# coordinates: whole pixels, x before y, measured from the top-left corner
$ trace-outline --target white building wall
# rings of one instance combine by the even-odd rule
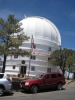
[[[6,73],[11,74],[16,74],[14,75],[20,74],[21,65],[22,66],[27,66],[26,69],[26,75],[28,75],[28,71],[29,71],[29,75],[32,76],[37,75],[35,74],[43,73],[47,72],[47,68],[50,67],[51,69],[51,71],[58,71],[57,68],[56,66],[56,68],[51,65],[48,64],[48,57],[51,53],[52,52],[57,48],[51,47],[51,51],[48,51],[48,50],[50,46],[46,45],[48,46],[44,45],[39,44],[41,45],[37,44],[34,45],[36,45],[35,51],[34,49],[35,53],[35,57],[36,56],[35,60],[31,59],[31,61],[30,58],[31,57],[22,56],[18,56],[18,58],[14,58],[14,56],[10,56],[12,57],[8,56],[7,58],[6,67],[5,71],[6,69]],[[23,46],[21,46],[21,48],[26,49],[26,48],[30,50],[31,47],[29,46],[32,44],[28,45],[27,46],[27,42],[25,46],[25,42]],[[35,71],[31,71],[31,67],[34,66],[35,67]],[[25,64],[22,65],[22,60],[25,60]],[[29,68],[29,61],[30,59],[30,71]],[[14,70],[13,68],[13,64],[14,65],[16,66]]]
[[[42,56],[36,55],[36,59],[34,60],[31,59],[30,62],[30,76],[34,76],[36,74],[43,73],[47,72],[47,68],[50,67],[51,68],[51,72],[52,71],[58,71],[54,68],[52,68],[53,66],[52,67],[50,66],[49,67],[48,61],[48,56]],[[26,67],[27,65],[26,71],[26,75],[28,75],[29,67],[29,57],[24,57],[20,56],[16,59],[15,60],[13,55],[12,60],[8,60],[11,58],[9,56],[6,63],[6,72],[10,74],[19,74],[20,72],[20,67],[25,65]],[[35,71],[31,71],[31,67],[34,66],[35,66]],[[25,60],[25,64],[22,65],[21,62],[23,60]],[[14,70],[13,68],[13,64],[14,65],[16,66]]]
[[[33,71],[30,72],[30,76],[33,76],[37,74],[35,73],[41,74],[42,73],[46,73],[47,72],[47,68],[46,67],[36,66],[36,68],[35,72]]]
[[[16,66],[14,70],[13,67],[13,65],[8,65],[7,64],[5,73],[12,75],[10,74],[15,75],[17,75],[19,72],[19,67],[21,66]]]

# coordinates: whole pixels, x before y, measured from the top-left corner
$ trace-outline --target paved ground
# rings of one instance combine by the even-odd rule
[[[45,91],[39,92],[41,93],[33,94],[27,93],[17,92],[13,91],[10,95],[8,94],[4,95],[6,96],[0,97],[1,100],[75,100],[75,82],[73,82],[70,80],[68,80],[66,85],[65,85],[63,90],[57,91],[59,90],[54,91],[56,90]]]
[[[67,85],[68,84],[74,81],[75,81],[74,79],[70,80],[72,79],[67,80],[66,78],[65,80]]]
[[[71,79],[67,80],[66,81],[66,85],[65,83],[64,88],[67,88],[68,89],[72,87],[73,85],[74,87],[75,80],[69,80]],[[73,84],[72,85],[72,83],[73,83]]]
[[[68,92],[74,91],[75,92],[75,81],[74,80],[66,80],[66,84],[64,85],[64,87],[63,87],[64,89],[62,91],[55,91],[56,90],[42,91],[42,92],[36,94],[37,95],[37,98],[39,98],[39,100],[41,100],[38,96],[40,96],[41,94],[42,98],[43,98],[43,100],[45,100],[45,98],[43,98],[45,95],[50,94],[50,97],[51,95],[55,94],[55,95],[61,93],[61,94],[60,94],[61,96],[63,95],[61,95],[62,93],[66,93],[67,94]],[[0,98],[2,98],[2,99],[4,98],[4,100],[8,100],[9,98],[10,100],[15,100],[16,99],[16,100],[21,100],[23,96],[23,100],[24,98],[28,98],[29,97],[29,98],[33,98],[33,96],[35,96],[35,94],[31,94],[31,93],[20,92],[20,91],[17,92],[17,91],[13,91],[11,93],[5,93],[3,97],[0,97]],[[57,100],[57,99],[53,99],[53,100]],[[62,99],[59,99],[62,100]],[[54,98],[52,97],[52,98]],[[14,98],[16,98],[14,99]],[[17,98],[19,98],[17,99]],[[74,95],[73,95],[74,96]],[[58,97],[58,96],[57,96]],[[26,99],[25,99],[26,100]],[[28,100],[28,99],[27,99]],[[35,99],[36,100],[36,99]],[[38,100],[38,99],[37,99]],[[48,99],[47,99],[48,100]]]

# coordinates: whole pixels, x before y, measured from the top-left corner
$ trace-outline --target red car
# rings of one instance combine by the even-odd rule
[[[37,75],[35,76],[31,79],[22,80],[20,84],[20,87],[21,89],[31,91],[32,93],[36,93],[41,89],[54,88],[58,88],[56,89],[60,90],[64,87],[62,86],[65,85],[66,81],[65,83],[65,78],[64,77],[61,73],[55,72],[49,72],[51,73],[46,73]]]

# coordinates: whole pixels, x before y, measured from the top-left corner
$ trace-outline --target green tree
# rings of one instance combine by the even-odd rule
[[[73,56],[69,56],[66,61],[66,65],[68,68],[68,72],[73,71],[75,68],[75,58]]]
[[[22,24],[14,17],[15,16],[10,14],[7,19],[8,20],[2,20],[4,19],[0,18],[0,54],[2,54],[4,58],[3,65],[2,73],[3,72],[5,72],[5,67],[7,55],[10,55],[8,54],[12,55],[13,53],[13,55],[17,54],[20,55],[18,54],[27,55],[29,54],[29,52],[19,49],[19,47],[22,43],[22,42],[27,40],[30,38],[25,35],[24,34],[23,29],[21,27]]]
[[[64,74],[66,67],[66,62],[68,57],[70,56],[74,56],[74,50],[65,48],[62,50],[62,57],[63,63],[62,70]]]
[[[63,53],[62,55],[63,50],[61,48],[60,50],[56,50],[53,52],[52,53],[50,56],[49,62],[55,66],[60,66],[61,70],[62,69],[63,63]]]
[[[2,72],[2,68],[0,66],[0,74]]]
[[[74,56],[75,54],[75,52],[71,49],[63,48],[65,49],[55,50],[50,56],[50,60],[49,58],[50,63],[51,63],[56,66],[60,66],[60,67],[63,72],[63,74],[64,74],[66,67],[66,62],[68,57],[70,56]]]
[[[0,65],[1,67],[3,63],[0,57]]]

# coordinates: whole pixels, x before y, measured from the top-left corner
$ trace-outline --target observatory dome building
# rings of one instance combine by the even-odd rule
[[[33,51],[32,55],[30,57],[22,56],[16,56],[18,55],[14,56],[10,57],[10,56],[7,57],[6,66],[5,72],[9,74],[17,75],[18,74],[23,74],[31,76],[33,76],[37,74],[42,73],[60,71],[60,68],[58,66],[54,66],[52,65],[48,62],[48,58],[53,51],[57,49],[60,49],[61,43],[61,37],[59,31],[55,25],[49,20],[45,18],[37,16],[33,16],[35,17],[27,17],[19,22],[21,22],[22,23],[22,27],[25,35],[29,36],[31,38],[27,41],[23,42],[21,46],[19,48],[27,50],[31,50],[32,49],[31,44],[32,38],[34,43]]]

